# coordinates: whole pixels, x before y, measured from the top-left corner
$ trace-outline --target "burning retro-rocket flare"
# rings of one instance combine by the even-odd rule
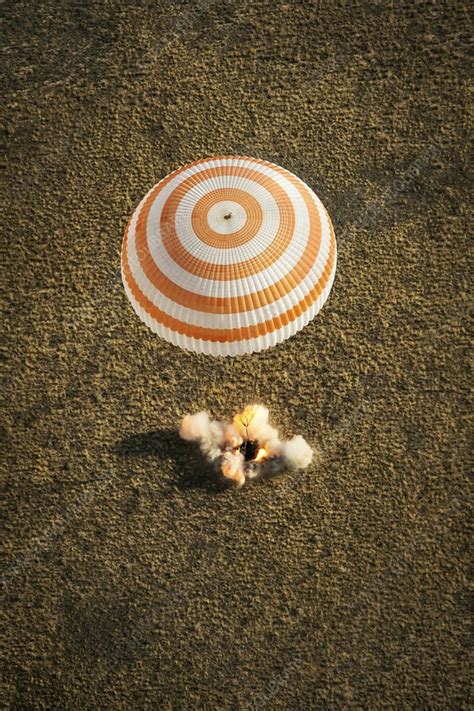
[[[211,421],[208,413],[203,411],[192,415],[186,415],[181,422],[180,435],[183,439],[198,442],[203,453],[212,465],[221,472],[224,477],[235,482],[240,487],[248,480],[262,473],[276,473],[285,469],[301,469],[307,467],[312,459],[313,451],[302,436],[298,435],[287,441],[280,440],[277,431],[268,423],[269,413],[267,408],[261,405],[255,404],[246,407],[243,412],[236,415],[231,422]]]

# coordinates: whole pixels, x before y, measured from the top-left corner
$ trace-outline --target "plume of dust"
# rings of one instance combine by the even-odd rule
[[[202,411],[193,415],[186,415],[181,422],[180,435],[185,440],[198,442],[202,452],[207,457],[210,462],[213,462],[221,456],[224,446],[224,429],[221,423],[215,420],[211,421],[207,412]]]
[[[185,440],[198,442],[202,452],[211,463],[228,479],[232,480],[240,487],[245,483],[246,478],[250,479],[262,472],[275,473],[286,468],[299,469],[307,467],[312,460],[313,452],[311,448],[301,435],[297,435],[288,441],[280,441],[277,430],[268,423],[269,413],[267,407],[255,404],[246,407],[243,412],[235,416],[231,423],[211,420],[208,413],[203,411],[192,415],[186,415],[181,422],[180,435]],[[245,440],[255,440],[259,446],[258,459],[247,462],[239,448]]]
[[[278,432],[268,424],[269,413],[268,409],[261,405],[254,404],[246,407],[242,413],[235,416],[232,424],[242,438],[246,438],[258,441],[261,445],[265,445],[269,441],[278,439]]]
[[[311,448],[301,435],[295,435],[291,440],[287,441],[282,444],[282,454],[288,466],[293,469],[299,469],[306,468],[310,463],[313,456],[313,452]]]
[[[224,476],[236,482],[239,487],[245,483],[245,476],[244,469],[245,459],[238,449],[237,451],[232,450],[226,450],[222,456],[221,471]]]

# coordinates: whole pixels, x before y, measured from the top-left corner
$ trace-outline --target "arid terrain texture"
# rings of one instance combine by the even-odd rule
[[[7,155],[2,252],[3,350],[2,502],[3,670],[1,708],[18,710],[371,709],[470,709],[468,662],[468,196],[467,42],[470,31],[467,1],[383,0],[132,2],[7,1],[3,3],[4,138]],[[319,194],[333,219],[338,246],[338,269],[331,297],[310,326],[279,347],[249,357],[215,359],[182,351],[157,338],[135,315],[120,284],[120,248],[126,222],[140,199],[159,179],[186,162],[213,155],[235,153],[267,159],[294,171]],[[194,447],[178,438],[181,416],[206,408],[216,418],[230,417],[249,402],[265,402],[283,437],[301,433],[318,452],[311,466],[234,490],[211,478]]]

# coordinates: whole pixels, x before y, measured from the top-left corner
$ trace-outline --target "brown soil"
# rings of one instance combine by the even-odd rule
[[[4,2],[6,74],[4,108],[8,160],[4,249],[5,401],[2,433],[5,615],[3,708],[15,709],[468,709],[467,653],[467,326],[468,278],[467,75],[468,3],[401,0],[292,2],[213,0],[192,3],[48,2]],[[183,352],[157,338],[135,317],[117,277],[122,233],[133,208],[153,183],[184,162],[226,152],[266,158],[295,172],[321,196],[334,220],[339,252],[338,272],[331,297],[316,321],[282,346],[254,356],[225,361]],[[305,473],[290,473],[234,491],[209,478],[192,447],[177,438],[176,428],[183,414],[205,408],[221,419],[255,400],[267,403],[284,436],[300,433],[320,451],[316,461]]]

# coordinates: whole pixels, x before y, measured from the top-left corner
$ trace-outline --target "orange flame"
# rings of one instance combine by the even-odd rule
[[[254,460],[256,462],[262,461],[263,459],[267,457],[268,454],[266,449],[264,448],[260,448]]]

